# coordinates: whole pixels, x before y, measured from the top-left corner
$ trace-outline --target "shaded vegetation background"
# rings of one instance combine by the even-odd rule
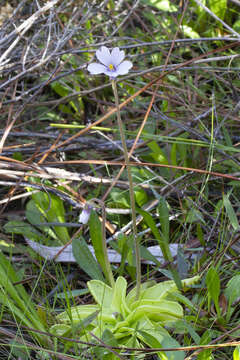
[[[24,0],[0,2],[0,139],[1,249],[14,265],[28,293],[32,295],[40,318],[51,312],[45,323],[54,324],[53,310],[64,309],[65,303],[57,295],[62,279],[68,279],[68,291],[85,287],[90,275],[81,270],[77,264],[49,262],[37,255],[24,240],[24,236],[50,246],[58,246],[68,243],[77,234],[79,213],[87,201],[96,198],[104,198],[107,209],[107,241],[115,239],[114,249],[123,254],[124,244],[116,239],[120,231],[128,236],[131,228],[127,178],[125,171],[106,197],[104,196],[117,175],[123,160],[114,111],[114,100],[109,79],[101,75],[92,78],[87,71],[87,66],[94,58],[95,51],[101,46],[120,47],[134,64],[132,71],[117,81],[129,150],[134,145],[132,172],[134,176],[136,204],[151,214],[158,227],[165,221],[158,214],[159,200],[164,199],[168,207],[170,224],[168,243],[179,245],[175,263],[181,279],[198,273],[204,276],[201,284],[193,289],[189,297],[199,311],[198,316],[186,317],[186,328],[174,335],[182,346],[239,341],[239,292],[230,300],[225,290],[229,280],[236,279],[235,288],[239,289],[239,148],[240,140],[239,117],[240,57],[239,53],[240,23],[240,4],[239,0],[177,1],[138,0],[134,1],[62,1]],[[21,323],[2,307],[1,314],[1,342],[9,345],[9,338],[19,334],[30,343],[39,340],[22,329]],[[169,275],[166,261],[161,265],[143,265],[143,277],[163,281]],[[193,355],[199,359],[232,359],[233,348],[229,346]],[[53,214],[42,220],[34,207],[38,200],[35,196],[39,190],[44,191],[49,201],[45,207],[45,212],[53,205]],[[144,218],[138,226],[142,244],[147,248],[158,243]],[[124,266],[113,265],[117,274],[121,272],[130,282],[134,282],[134,264]],[[219,289],[207,286],[205,276],[210,268],[214,268]],[[16,350],[3,346],[2,358],[18,358]],[[25,228],[30,222],[42,223],[33,239],[33,229]],[[90,303],[91,299],[88,294],[84,297],[74,297],[74,303]],[[89,244],[89,232],[87,226],[80,232]],[[145,124],[137,144],[133,143],[144,120]],[[91,124],[98,120],[98,128],[91,128]],[[46,311],[41,308],[42,303],[48,303]],[[66,226],[56,226],[56,221]],[[132,246],[125,240],[129,250]]]

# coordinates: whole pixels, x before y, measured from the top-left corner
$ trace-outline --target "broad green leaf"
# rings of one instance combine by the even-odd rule
[[[161,229],[164,236],[165,241],[169,241],[169,211],[168,206],[166,200],[162,197],[161,196],[159,200],[158,211],[159,215],[159,219],[161,223]]]
[[[141,209],[138,208],[136,209],[139,214],[143,216],[144,220],[150,228],[153,234],[158,241],[163,254],[165,260],[167,261],[171,261],[173,260],[172,257],[169,247],[168,240],[163,234],[160,234],[159,230],[156,225],[155,222],[152,217],[149,213]]]
[[[157,284],[146,289],[145,291],[141,292],[140,298],[143,299],[154,299],[161,300],[166,298],[170,292],[175,292],[177,291],[177,287],[174,281],[171,280],[167,281],[161,282]]]
[[[90,314],[81,321],[73,325],[72,328],[73,332],[80,331],[85,331],[90,324],[96,320],[98,315],[100,312],[100,310],[96,310]],[[91,327],[92,329],[92,326]]]
[[[130,208],[129,207],[130,202],[128,194],[122,190],[117,188],[114,188],[111,192],[111,197],[114,202],[118,204],[122,207],[126,208]]]
[[[233,26],[233,28],[236,32],[240,32],[240,18],[239,18],[234,22]]]
[[[197,87],[194,83],[194,81],[192,77],[189,77],[189,79],[186,79],[186,85],[188,85],[193,91],[194,92],[200,97],[200,98],[205,99],[207,100],[207,96],[204,91],[201,90],[201,87]]]
[[[56,296],[56,298],[60,299],[64,299],[66,298],[66,294],[69,298],[81,296],[89,293],[89,290],[87,289],[76,289],[74,290],[73,290],[69,292],[69,291],[58,293]]]
[[[133,333],[134,334],[129,334],[128,338],[126,338],[126,340],[124,342],[122,341],[123,342],[125,347],[138,348],[142,347],[140,346],[140,342],[138,340],[137,336]]]
[[[46,223],[47,221],[47,219],[39,209],[37,205],[34,200],[30,200],[27,204],[26,208],[26,212],[25,212],[27,220],[38,229],[46,234],[46,236],[52,237],[53,239],[57,240],[57,237],[55,233],[52,228],[48,225],[41,225],[42,223]]]
[[[213,356],[212,355],[212,350],[210,349],[204,349],[206,350],[202,350],[200,353],[200,354],[197,355],[197,360],[214,360]]]
[[[193,39],[196,39],[200,37],[198,33],[189,26],[187,25],[182,25],[181,28],[181,30],[184,34],[186,36]]]
[[[183,279],[187,277],[188,275],[189,266],[189,262],[187,261],[186,256],[184,253],[184,252],[180,246],[178,247],[177,256],[177,268],[180,279]]]
[[[138,328],[139,338],[145,343],[152,348],[161,348],[162,346],[161,344],[163,340],[164,336],[166,336],[167,331],[162,328],[161,326],[154,324],[145,316],[138,322]]]
[[[211,355],[212,354],[212,350],[210,349],[206,349],[202,351],[201,352],[197,357],[197,360],[211,360],[213,359]],[[206,330],[203,334],[200,341],[200,345],[208,345],[211,341],[212,340],[211,335],[211,330]]]
[[[80,306],[75,306],[71,307],[70,311],[68,310],[65,311],[61,313],[56,316],[57,320],[63,323],[77,323],[83,320],[92,314],[93,314],[100,311],[100,307],[97,305],[78,305]]]
[[[147,331],[142,330],[138,330],[138,331],[142,338],[143,342],[144,342],[149,346],[152,348],[161,348],[162,346],[160,342],[158,340],[156,336],[154,336],[155,334],[152,335],[150,330],[148,327]]]
[[[123,277],[119,276],[116,281],[115,284],[113,292],[113,296],[112,300],[111,309],[115,312],[121,313],[124,315],[125,315],[130,312],[130,311],[127,306],[126,302],[126,298],[127,282]]]
[[[170,12],[176,12],[178,10],[176,6],[169,0],[145,0],[145,4],[146,3],[158,9],[159,10]]]
[[[89,308],[87,312],[86,309],[87,306],[83,306],[81,309],[81,314],[79,310],[77,320],[76,317],[72,317],[72,313],[69,317],[62,317],[58,319],[66,323],[64,324],[57,324],[53,325],[50,329],[50,333],[51,332],[57,335],[63,336],[67,336],[71,334],[72,337],[76,333],[79,337],[82,334],[86,334],[88,330],[89,331],[93,330],[95,325],[91,323],[93,323],[97,324],[96,319],[99,313],[99,309],[95,310],[94,311],[94,307],[89,306]],[[67,312],[64,312],[63,315],[66,316]],[[65,324],[68,323],[71,322],[71,325]],[[69,320],[71,319],[72,321]]]
[[[111,247],[121,254],[121,262],[117,270],[118,275],[120,276],[124,273],[125,269],[126,259],[127,261],[128,254],[132,252],[132,240],[130,245],[130,241],[131,239],[124,234],[120,234],[117,239],[118,240],[117,245],[115,241],[112,241],[109,243]]]
[[[108,279],[111,284],[111,279],[112,275],[112,273],[110,277],[111,268],[109,262],[105,260],[105,251],[103,241],[102,226],[98,216],[96,212],[92,210],[91,213],[89,221],[90,237],[93,245],[96,258],[101,267],[106,279]]]
[[[165,329],[159,325],[153,325],[148,319],[144,319],[149,321],[146,324],[142,324],[142,320],[139,324],[139,331],[142,341],[147,344],[151,348],[173,348],[180,347],[180,344],[174,339],[173,339]],[[161,360],[184,360],[185,356],[185,352],[179,351],[171,352],[158,352],[158,355]]]
[[[87,283],[87,284],[90,291],[95,300],[102,308],[106,308],[110,309],[113,299],[114,290],[103,282],[98,280],[92,280]]]
[[[103,334],[102,339],[107,345],[117,347],[118,345],[118,343],[113,334],[109,329],[105,329],[107,330],[104,330]]]
[[[226,292],[224,292],[228,299],[228,301],[232,302],[236,300],[240,295],[240,273],[239,273],[235,275],[228,281],[225,291]]]
[[[224,20],[225,14],[227,7],[227,0],[208,0],[209,2],[209,4],[210,10],[222,20]]]
[[[223,136],[224,134],[224,139],[227,145],[227,146],[231,147],[233,146],[232,139],[227,128],[224,126],[222,126]]]
[[[134,189],[134,193],[136,200],[138,206],[141,207],[148,201],[148,197],[146,193],[143,188],[138,187]]]
[[[34,194],[33,193],[32,197],[36,205],[42,214],[44,215],[48,222],[54,222],[65,223],[65,211],[62,200],[58,197],[52,194],[48,194],[43,192],[39,192]],[[57,237],[61,244],[66,244],[70,239],[67,228],[63,226],[53,226],[54,230],[57,236]]]
[[[161,267],[161,263],[158,260],[146,247],[142,246],[140,246],[140,250],[141,258],[145,260],[151,261],[157,265],[159,267]]]
[[[146,289],[141,291],[140,299],[156,299],[160,300],[161,299],[165,299],[169,295],[178,293],[177,287],[174,281],[170,280],[168,281],[161,282],[157,284],[146,288]],[[197,276],[190,278],[181,280],[183,288],[188,287],[195,284],[195,283],[199,281],[200,277],[198,274]],[[128,297],[130,294],[129,292]]]
[[[126,298],[127,305],[129,306],[135,301],[136,297],[136,287],[134,287],[128,294]],[[148,281],[141,284],[140,293],[140,298],[142,298],[142,294],[143,294],[145,290],[155,285],[157,283],[153,280],[149,281]]]
[[[57,81],[53,82],[51,84],[52,89],[59,95],[62,97],[64,97],[68,95],[70,90],[66,85],[64,85]]]
[[[182,282],[183,287],[187,287],[191,286],[195,284],[199,281],[201,277],[198,275],[195,276],[191,278],[183,279]]]
[[[223,202],[228,216],[231,224],[233,228],[235,231],[239,229],[239,225],[238,220],[231,203],[229,199],[229,195],[225,195],[224,193],[223,198]]]
[[[233,360],[239,360],[240,358],[240,346],[236,346],[238,347],[235,347],[233,354]]]
[[[113,360],[117,359],[117,357],[105,347],[95,347],[94,350],[94,354],[95,354],[97,359],[109,360]],[[105,345],[112,347],[118,347],[119,345],[113,334],[109,329],[105,329],[102,335],[101,341],[102,340]]]
[[[83,238],[79,239],[75,238],[72,243],[73,254],[75,259],[78,264],[92,279],[96,279],[104,281],[104,278],[100,268],[97,262],[89,249],[87,244]]]
[[[159,146],[156,141],[151,141],[153,142],[148,143],[148,147],[153,151],[150,154],[156,162],[159,162],[161,164],[168,164],[168,161],[166,156],[162,150]]]
[[[177,164],[177,145],[175,142],[173,145],[172,143],[170,155],[171,161],[171,165],[172,165],[176,166]]]
[[[149,305],[151,304],[143,305],[141,304],[135,309],[127,316],[126,320],[129,324],[136,321],[140,319],[145,315],[146,316],[151,320],[162,323],[171,322],[183,317],[183,310],[181,305],[176,302],[167,300],[162,300],[162,301],[157,304],[159,305]]]
[[[199,344],[200,342],[200,337],[197,333],[195,327],[195,323],[191,324],[191,322],[183,317],[183,319],[180,319],[175,323],[174,324],[175,333],[186,333],[190,335],[195,343],[195,344]],[[196,311],[196,306],[195,309]]]
[[[58,336],[67,336],[70,332],[71,334],[72,327],[70,325],[64,324],[56,324],[52,326],[51,325],[50,332],[50,333]]]
[[[169,214],[168,207],[166,201],[162,198],[160,198],[158,209],[162,232],[160,233],[153,219],[150,214],[147,213],[142,210],[137,210],[143,217],[146,222],[159,242],[160,247],[162,251],[164,258],[169,261],[172,262],[173,259],[170,251],[169,244]],[[181,289],[182,285],[181,284],[181,280],[176,270],[171,266],[170,265],[170,269],[174,280],[179,289]]]
[[[196,308],[188,298],[183,295],[179,292],[174,292],[174,293],[169,295],[169,299],[170,299],[180,302],[186,306],[193,311],[196,312]]]
[[[186,222],[191,224],[196,222],[200,222],[204,224],[205,224],[204,218],[203,217],[200,211],[194,208],[190,208],[192,209],[189,209],[186,219]]]
[[[168,334],[163,338],[162,345],[162,347],[165,348],[176,348],[180,347],[180,344],[173,338]],[[166,352],[167,356],[167,359],[172,360],[183,360],[185,359],[185,355],[184,351],[172,351],[170,352]]]
[[[42,234],[29,224],[22,221],[14,220],[12,221],[10,221],[3,226],[4,230],[8,233],[11,233],[20,234],[32,240],[38,241],[39,243],[42,237]]]
[[[171,302],[169,303],[177,302],[174,300],[175,301],[170,301],[170,299],[165,300],[161,299],[160,300],[152,298],[153,299],[143,299],[137,300],[131,304],[129,313],[130,312],[132,312],[139,308],[139,306],[152,306],[157,307],[155,306],[160,306],[164,303],[165,304],[169,301]],[[171,300],[173,300],[172,298]]]
[[[206,283],[208,292],[209,300],[210,298],[214,301],[215,307],[217,311],[218,316],[220,316],[220,309],[218,299],[219,299],[220,291],[220,281],[219,276],[217,270],[213,267],[211,267],[208,271],[206,277]]]
[[[140,347],[145,344],[157,347],[174,347],[179,346],[177,342],[171,338],[167,331],[161,327],[161,325],[170,326],[183,316],[183,308],[177,301],[169,299],[169,293],[175,294],[176,288],[174,281],[162,282],[160,289],[158,284],[153,286],[151,281],[141,284],[141,295],[139,301],[135,301],[136,289],[131,290],[126,297],[127,282],[123,277],[119,277],[116,282],[113,288],[98,280],[92,280],[88,282],[88,287],[98,305],[82,305],[74,307],[57,316],[57,320],[67,324],[70,323],[77,332],[86,319],[92,320],[86,325],[84,335],[80,336],[80,340],[93,341],[92,334],[103,339],[103,334],[105,330],[106,341],[113,346],[117,342],[118,346]],[[168,354],[158,352],[161,359],[174,359],[180,360],[179,353],[172,352]],[[197,276],[193,278],[184,280],[182,285],[191,285],[200,278]],[[183,303],[187,303],[184,297]],[[90,318],[94,315],[94,320]],[[96,312],[97,316],[93,314]]]

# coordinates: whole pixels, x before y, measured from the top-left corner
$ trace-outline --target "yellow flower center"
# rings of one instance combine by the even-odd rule
[[[114,65],[113,64],[109,64],[108,68],[109,66],[109,70],[112,70],[110,71],[114,70]]]

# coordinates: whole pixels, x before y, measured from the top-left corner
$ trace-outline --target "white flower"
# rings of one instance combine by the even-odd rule
[[[100,63],[92,63],[88,66],[88,70],[92,75],[101,74],[103,73],[113,79],[120,75],[122,75],[127,74],[132,67],[133,65],[131,61],[124,60],[125,55],[124,51],[120,51],[118,47],[112,48],[114,49],[110,52],[108,48],[104,46],[103,46],[98,50],[96,52],[96,56]]]
[[[87,224],[88,223],[92,208],[92,206],[88,205],[86,205],[82,211],[79,217],[79,222],[83,224]]]

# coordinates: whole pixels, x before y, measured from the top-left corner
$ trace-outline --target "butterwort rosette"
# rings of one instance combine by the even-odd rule
[[[125,54],[123,50],[121,50],[117,47],[113,48],[111,52],[107,47],[103,46],[96,51],[96,56],[100,63],[93,63],[89,64],[87,69],[92,75],[103,74],[108,75],[111,79],[115,79],[118,76],[127,74],[133,65],[131,61],[124,60]]]

